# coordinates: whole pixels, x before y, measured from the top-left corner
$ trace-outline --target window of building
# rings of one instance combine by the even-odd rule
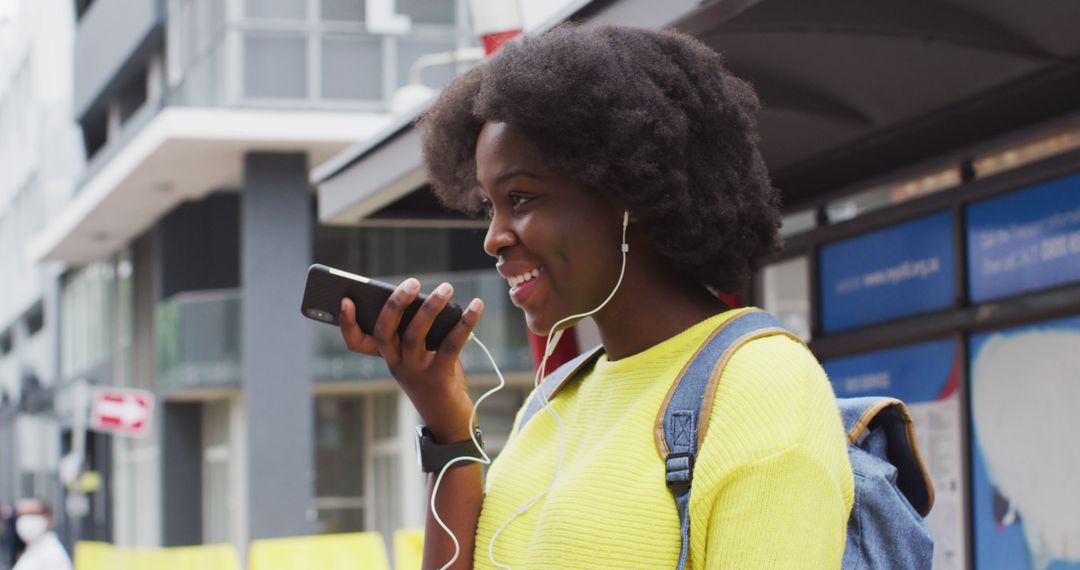
[[[791,213],[783,216],[782,223],[779,233],[784,238],[809,231],[817,227],[817,211],[813,209]]]
[[[811,302],[809,274],[809,262],[806,256],[796,258],[773,264],[764,269],[761,276],[762,290],[762,307],[773,314],[789,329],[805,341],[811,339],[811,322],[810,318]]]
[[[318,532],[325,533],[353,532],[366,530],[365,517],[366,512],[365,489],[367,482],[364,459],[370,429],[365,411],[365,398],[357,396],[341,397],[315,397],[315,508],[317,515]]]
[[[28,336],[33,336],[43,328],[44,322],[43,302],[39,300],[26,312],[23,318],[25,323]]]
[[[366,5],[365,0],[321,0],[320,11],[321,18],[326,21],[343,21],[360,22],[364,20]]]
[[[246,35],[244,39],[245,64],[244,69],[244,93],[246,97],[278,99],[305,99],[308,95],[308,72],[307,41],[304,35],[294,34],[254,32]]]
[[[321,83],[322,97],[329,99],[360,99],[377,100],[383,98],[383,83],[382,79],[383,59],[383,45],[380,38],[372,36],[341,36],[327,35],[322,38]]]
[[[304,20],[307,16],[307,2],[303,0],[245,0],[245,15],[250,18],[292,20]]]
[[[90,159],[106,144],[107,140],[108,122],[107,113],[104,109],[87,115],[81,122],[82,132],[86,158]]]
[[[145,67],[140,70],[120,88],[116,101],[120,122],[125,123],[141,108],[146,101],[147,97],[147,72]]]
[[[10,353],[13,348],[13,337],[12,330],[9,328],[0,333],[0,357],[5,356]]]

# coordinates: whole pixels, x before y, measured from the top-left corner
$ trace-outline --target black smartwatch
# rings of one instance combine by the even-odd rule
[[[456,443],[442,444],[435,442],[430,431],[423,424],[416,427],[416,447],[418,463],[424,473],[439,473],[445,465],[456,458],[464,456],[482,459],[483,441],[481,431],[477,427],[475,435],[478,448],[471,439]],[[472,464],[472,461],[461,461],[453,464],[451,468]]]

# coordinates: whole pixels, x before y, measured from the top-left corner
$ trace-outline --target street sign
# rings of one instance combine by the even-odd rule
[[[110,387],[100,387],[95,390],[91,404],[89,428],[95,431],[132,436],[143,436],[149,433],[154,407],[154,396],[152,392],[137,389]]]

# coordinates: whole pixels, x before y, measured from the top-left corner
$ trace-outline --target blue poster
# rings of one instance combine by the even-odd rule
[[[822,326],[827,333],[951,306],[955,295],[953,236],[951,212],[943,212],[823,247],[820,258],[820,282]]]
[[[970,300],[978,302],[1080,280],[1080,175],[1074,175],[1003,196],[971,204],[966,208],[969,288]]]
[[[958,382],[958,371],[955,365],[955,342],[951,340],[937,341],[843,358],[824,361],[823,366],[838,397],[857,397],[871,395],[892,396],[909,404],[938,401],[951,396],[956,390]]]
[[[972,336],[970,342],[971,355],[972,491],[976,569],[1080,570],[1080,446],[1077,442],[1077,404],[1080,400],[1080,318],[1073,318]]]
[[[934,570],[963,570],[967,568],[967,521],[964,494],[966,478],[964,472],[962,403],[959,397],[960,375],[956,340],[941,340],[826,361],[823,365],[839,398],[875,395],[895,397],[904,401],[913,419],[920,455],[930,474],[935,492],[934,505],[926,521],[935,541],[933,565]]]

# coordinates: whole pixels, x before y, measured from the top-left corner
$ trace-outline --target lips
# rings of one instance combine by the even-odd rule
[[[509,294],[513,303],[521,308],[526,300],[536,288],[544,274],[544,270],[542,266],[530,268],[513,268],[499,267],[500,273],[506,278],[510,288]]]

